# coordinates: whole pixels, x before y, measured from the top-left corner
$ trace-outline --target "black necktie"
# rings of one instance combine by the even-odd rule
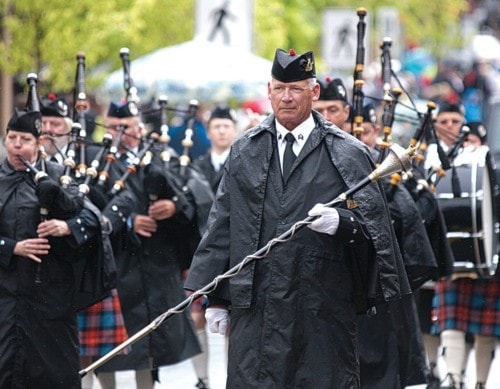
[[[125,154],[121,154],[119,158],[120,161],[122,162],[123,166],[127,167],[129,164],[128,157],[126,153]]]
[[[285,135],[286,146],[283,159],[283,181],[286,182],[289,176],[291,168],[296,158],[296,156],[293,151],[293,144],[295,141],[295,137],[290,133],[289,133]]]

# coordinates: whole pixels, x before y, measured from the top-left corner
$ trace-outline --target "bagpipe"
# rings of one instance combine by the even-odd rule
[[[70,195],[54,180],[44,171],[38,169],[19,154],[18,158],[25,166],[27,171],[31,173],[36,186],[35,192],[38,198],[40,208],[39,209],[40,223],[52,218],[64,220],[74,216],[83,208],[83,203],[79,201]],[[35,284],[42,285],[42,264],[38,262],[35,274]]]
[[[85,89],[85,54],[80,52],[76,55],[77,63],[73,97],[74,101],[73,124],[67,149],[63,155],[65,168],[60,180],[65,187],[75,181],[78,185],[79,191],[78,196],[82,198],[87,196],[101,209],[117,194],[126,188],[128,179],[137,173],[139,169],[150,165],[154,159],[160,158],[165,169],[164,175],[184,177],[181,179],[168,179],[172,185],[184,186],[188,178],[188,168],[191,161],[189,154],[192,146],[193,127],[198,107],[198,100],[190,100],[188,110],[179,109],[167,106],[168,101],[166,96],[160,96],[158,102],[160,106],[159,110],[153,109],[147,112],[140,112],[140,100],[130,72],[130,57],[128,48],[121,48],[120,53],[123,69],[125,98],[129,111],[139,117],[145,114],[152,115],[161,114],[161,126],[159,132],[155,129],[148,132],[144,131],[141,137],[139,152],[133,156],[122,174],[111,181],[112,177],[118,174],[113,167],[116,161],[123,136],[126,136],[127,125],[120,125],[114,136],[107,132],[101,142],[92,142],[86,139],[85,125],[86,121],[85,114],[88,108],[88,104]],[[168,111],[173,111],[186,117],[185,137],[182,142],[183,150],[182,155],[178,157],[174,150],[169,147],[170,136],[168,134]],[[157,178],[158,174],[153,174],[153,167],[148,167],[147,171]],[[167,195],[172,195],[172,190],[166,188]],[[98,122],[94,124],[106,127]],[[89,165],[86,159],[90,161]]]
[[[357,14],[359,18],[357,25],[357,41],[356,62],[353,77],[354,81],[353,92],[353,122],[351,123],[352,133],[357,139],[361,139],[361,136],[364,130],[362,126],[363,120],[363,114],[364,98],[363,87],[365,82],[363,79],[363,75],[365,55],[364,39],[366,30],[366,23],[364,19],[367,13],[366,9],[362,7],[357,9]]]
[[[46,172],[46,167],[44,157],[43,148],[39,155],[41,169],[38,169],[20,156],[19,157],[28,170],[33,173],[35,182],[37,185],[37,193],[41,206],[41,218],[46,219],[50,211],[51,216],[56,218],[65,219],[68,215],[73,216],[77,214],[77,209],[81,209],[83,202],[77,199],[73,199],[64,189],[68,189],[65,180],[60,180],[60,185],[48,176]],[[30,111],[40,112],[40,105],[37,90],[37,75],[31,72],[27,78],[29,89],[28,97],[25,110]],[[65,168],[62,178],[67,173]]]
[[[384,129],[379,144],[381,151],[377,162],[383,161],[385,151],[390,142],[390,128],[395,120],[410,120],[414,123],[418,123],[421,134],[417,136],[420,142],[413,144],[415,153],[412,159],[412,169],[402,175],[395,173],[389,178],[394,190],[398,184],[406,185],[417,203],[424,196],[423,203],[429,200],[427,191],[431,193],[444,219],[445,232],[449,246],[453,254],[452,277],[488,278],[496,273],[498,266],[499,234],[499,217],[497,206],[499,193],[494,170],[496,166],[489,152],[470,162],[456,164],[457,157],[463,156],[463,146],[470,131],[466,125],[462,127],[455,141],[445,153],[436,134],[433,113],[437,105],[431,101],[427,103],[427,113],[420,112],[390,66],[390,40],[385,37],[382,46],[382,82],[383,92],[382,105],[383,109],[382,120]],[[399,102],[401,91],[405,91],[417,118],[399,118],[395,109]],[[389,78],[393,76],[401,88],[390,88]],[[427,162],[431,160],[430,151],[435,152],[434,161],[430,168],[426,168]],[[391,190],[386,194],[390,201]]]
[[[431,101],[427,102],[425,111],[420,111],[391,66],[391,57],[390,52],[392,40],[386,36],[380,46],[382,51],[381,62],[382,98],[367,96],[363,93],[364,46],[363,45],[366,11],[363,7],[357,10],[358,15],[356,64],[354,69],[352,134],[361,140],[363,117],[363,105],[365,97],[382,103],[382,133],[378,143],[380,152],[376,162],[376,166],[385,160],[388,149],[392,142],[392,124],[410,123],[410,127],[418,126],[420,133],[415,139],[419,139],[418,143],[413,144],[412,169],[404,172],[396,172],[389,177],[390,188],[385,192],[389,202],[400,184],[409,190],[421,212],[429,233],[437,231],[436,224],[441,225],[439,236],[447,234],[446,244],[441,244],[439,260],[446,257],[451,259],[442,260],[440,267],[440,275],[449,275],[451,266],[443,263],[454,261],[454,271],[461,276],[490,277],[498,269],[499,220],[497,206],[499,193],[494,171],[494,162],[488,153],[482,161],[464,166],[454,166],[454,160],[461,151],[467,136],[467,127],[463,128],[452,147],[447,152],[443,151],[434,129],[433,112],[437,105]],[[439,162],[429,170],[425,168],[429,153],[429,149],[437,151]],[[416,115],[403,115],[396,109],[399,104]],[[403,93],[412,106],[401,101]],[[399,87],[392,87],[391,78],[396,81]],[[435,236],[428,236],[432,241]]]
[[[76,139],[71,142],[78,145],[79,155],[79,160],[76,169],[75,174],[77,178],[85,177],[87,170],[85,147],[85,140],[87,135],[86,126],[86,112],[88,109],[88,103],[86,95],[85,80],[85,55],[83,52],[79,52],[76,57],[77,61],[77,66],[75,80],[74,104],[73,121],[79,124],[79,128],[75,135]]]
[[[39,202],[39,211],[40,221],[42,222],[52,218],[64,220],[75,216],[83,207],[83,201],[76,198],[66,191],[70,183],[63,180],[59,183],[50,177],[46,170],[45,159],[46,155],[41,147],[37,160],[39,163],[40,168],[36,168],[36,162],[33,164],[22,156],[18,155],[19,160],[23,163],[27,171],[31,173],[35,186],[35,192]],[[37,90],[37,83],[38,77],[34,72],[27,75],[27,82],[29,89],[25,110],[29,112],[40,112],[40,105]],[[35,284],[40,285],[42,282],[42,264],[38,263],[35,275]]]

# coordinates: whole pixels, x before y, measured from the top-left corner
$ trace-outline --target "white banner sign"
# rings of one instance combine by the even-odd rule
[[[253,20],[253,0],[196,0],[195,19],[195,37],[204,39],[215,42],[219,42],[227,45],[241,48],[250,51],[252,50]]]
[[[323,29],[322,56],[323,60],[328,66],[330,70],[343,70],[354,69],[356,62],[356,57],[358,41],[358,30],[357,26],[360,19],[357,13],[356,9],[343,9],[327,8],[323,14]],[[365,22],[365,34],[363,44],[365,51],[364,63],[366,64],[369,60],[370,46],[370,27],[368,15],[362,20]]]

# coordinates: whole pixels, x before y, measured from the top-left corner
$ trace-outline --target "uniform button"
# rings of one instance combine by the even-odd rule
[[[355,222],[354,217],[351,216],[350,219],[351,222],[354,222],[354,220]]]
[[[86,235],[84,235],[84,240],[88,240],[88,236]]]
[[[82,222],[80,218],[78,218],[77,221],[78,224],[81,224]]]
[[[1,240],[0,241],[0,245],[5,245],[5,241],[3,239]]]
[[[350,240],[349,243],[352,244],[356,241],[354,240]]]
[[[356,234],[358,232],[357,229],[353,229],[352,234]]]
[[[113,212],[114,210],[114,212],[118,211],[118,207],[115,205],[114,204],[111,208]]]
[[[84,232],[85,230],[84,226],[83,228],[82,226],[80,229],[81,232]]]

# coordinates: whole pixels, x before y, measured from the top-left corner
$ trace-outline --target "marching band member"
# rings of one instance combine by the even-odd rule
[[[64,98],[57,98],[54,94],[50,94],[47,98],[41,101],[40,106],[40,110],[42,114],[42,134],[41,141],[47,155],[46,159],[59,163],[61,165],[63,164],[70,139],[70,134],[73,123],[70,117],[69,105]]]
[[[211,113],[207,125],[207,137],[210,141],[210,147],[206,154],[201,156],[193,161],[193,166],[199,169],[208,181],[212,190],[215,195],[224,171],[224,165],[227,159],[232,144],[237,135],[236,120],[235,114],[230,108],[217,106]],[[191,315],[196,327],[199,341],[203,352],[199,355],[193,358],[192,362],[198,377],[197,387],[201,389],[209,388],[208,369],[208,341],[205,329],[206,325],[205,312],[202,299],[198,299],[191,307]]]
[[[466,384],[467,378],[465,374],[469,348],[466,341],[466,335],[472,335],[474,339],[474,345],[476,357],[476,389],[485,388],[490,368],[493,360],[496,340],[500,335],[500,316],[497,311],[500,306],[500,286],[498,272],[495,276],[485,278],[467,275],[458,272],[450,277],[443,278],[438,281],[435,288],[435,330],[440,336],[444,359],[447,369],[447,377],[450,388],[461,388]],[[443,147],[450,147],[456,139],[465,120],[465,113],[462,105],[443,102],[436,120],[436,134]],[[469,136],[470,140],[464,144],[464,148],[453,162],[455,166],[480,161],[484,162],[487,157],[486,134],[484,127],[480,128],[478,124],[471,124],[472,133],[479,135],[481,145],[477,148],[472,141],[473,136]],[[439,183],[436,190],[439,194]]]
[[[0,298],[2,302],[2,320],[0,324],[0,333],[3,339],[0,357],[0,387],[47,388],[80,388],[78,349],[78,338],[75,305],[81,279],[78,270],[86,260],[78,251],[93,232],[87,228],[77,236],[72,234],[66,220],[75,217],[82,209],[82,203],[65,192],[57,182],[63,168],[49,162],[45,173],[41,172],[33,179],[32,173],[41,167],[38,144],[42,123],[41,113],[37,111],[16,111],[7,125],[7,132],[4,142],[8,155],[0,166],[0,278]],[[31,171],[27,171],[28,164]]]
[[[356,326],[356,309],[366,311],[375,295],[382,299],[395,299],[410,291],[388,215],[387,206],[379,185],[368,186],[344,208],[330,208],[321,205],[370,173],[374,167],[368,151],[360,143],[333,126],[312,109],[312,103],[319,98],[320,88],[316,82],[313,52],[299,53],[277,49],[267,90],[274,113],[257,126],[247,131],[233,144],[208,222],[208,232],[204,235],[193,260],[185,285],[187,290],[196,290],[239,262],[243,257],[309,214],[320,217],[288,242],[242,270],[238,276],[220,285],[210,296],[206,315],[210,331],[229,335],[227,388],[259,388],[272,387],[360,388]],[[362,280],[375,280],[375,285],[363,284]],[[370,291],[380,291],[372,296]]]
[[[377,314],[372,316],[358,315],[358,322],[361,375],[361,386],[367,388],[394,388],[425,383],[426,363],[422,337],[420,333],[415,303],[412,296],[405,296],[403,299],[377,305]],[[411,196],[402,185],[394,186],[384,179],[384,189],[392,194],[389,197],[389,207],[397,238],[410,280],[415,277],[415,288],[422,284],[422,276],[426,281],[433,270],[434,256],[424,227],[417,208]],[[312,105],[325,115],[325,118],[343,129],[349,117],[349,105],[345,88],[340,79],[331,80],[327,78],[325,83],[319,82],[322,88],[319,100]],[[374,160],[378,159],[378,148],[377,141],[380,131],[375,110],[372,104],[364,105],[361,141],[370,147]]]
[[[351,124],[348,120],[350,116],[351,107],[348,101],[347,91],[341,79],[336,78],[331,81],[328,77],[324,82],[317,80],[321,87],[319,99],[313,103],[313,108],[321,114],[326,119],[334,124],[341,129],[347,128],[347,124]]]
[[[175,187],[176,181],[169,181],[176,195],[151,199],[144,183],[146,175],[145,169],[141,168],[133,175],[129,176],[124,189],[113,197],[102,212],[109,220],[113,230],[112,236],[118,273],[117,287],[126,327],[129,334],[136,333],[169,308],[184,298],[181,275],[183,270],[179,255],[187,236],[179,236],[178,232],[186,225],[192,222],[196,209],[193,200],[179,188]],[[153,388],[155,380],[158,380],[158,367],[173,364],[192,357],[201,351],[189,314],[185,313],[177,316],[160,327],[156,331],[132,346],[130,352],[124,355],[118,355],[97,371],[104,389],[115,388],[114,372],[121,370],[135,370],[137,386],[141,388]],[[106,124],[107,130],[116,137],[121,126],[124,130],[118,148],[117,158],[113,165],[111,177],[123,175],[144,146],[142,136],[143,127],[138,112],[130,111],[130,104],[116,104],[112,102],[109,107]]]
[[[230,148],[238,134],[236,126],[236,118],[235,114],[230,108],[224,107],[216,107],[211,113],[210,117],[207,124],[207,136],[211,144],[210,148],[204,156],[202,156],[193,162],[194,166],[198,167],[208,180],[212,188],[214,195],[216,192],[224,171],[223,167],[229,154]]]
[[[127,334],[116,289],[112,289],[106,297],[76,314],[79,332],[80,356],[80,363],[82,367],[89,365],[94,357],[102,356],[127,339]],[[70,140],[69,135],[73,121],[69,118],[69,106],[63,98],[57,98],[52,94],[46,99],[42,100],[41,104],[42,122],[42,140],[48,159],[62,165],[65,160]],[[93,375],[88,375],[82,379],[82,389],[91,389],[93,384]],[[79,229],[81,224],[75,224]],[[83,224],[86,219],[81,218]]]
[[[193,166],[199,169],[208,181],[215,196],[221,179],[224,172],[224,165],[230,152],[230,148],[238,133],[236,126],[236,117],[234,112],[230,108],[222,106],[217,106],[211,113],[207,125],[207,135],[211,145],[206,154],[193,161]],[[207,335],[205,331],[206,323],[202,299],[197,299],[191,307],[191,314],[197,330],[198,336],[203,352],[192,360],[196,372],[199,380],[197,387],[201,389],[209,388],[208,373],[208,350]]]

